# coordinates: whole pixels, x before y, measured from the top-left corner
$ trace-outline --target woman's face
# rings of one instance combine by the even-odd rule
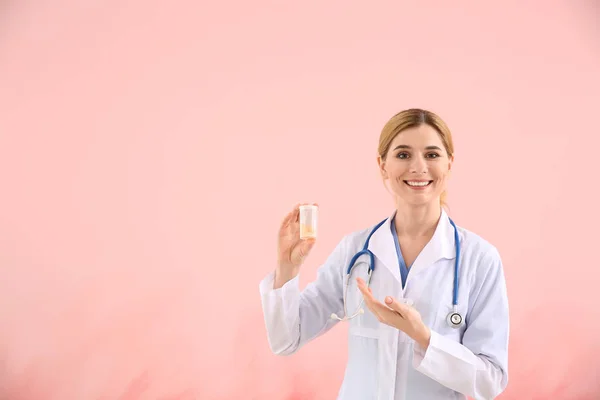
[[[439,134],[435,129],[428,125],[424,124],[417,127],[407,129],[399,133],[393,140],[388,151],[385,161],[378,159],[381,172],[384,178],[389,180],[390,188],[395,195],[405,203],[413,205],[425,205],[431,203],[439,204],[441,194],[446,188],[446,181],[451,167],[452,161],[448,156]]]

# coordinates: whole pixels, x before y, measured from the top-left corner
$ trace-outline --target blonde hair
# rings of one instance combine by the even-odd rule
[[[432,112],[423,109],[411,108],[400,112],[394,115],[384,126],[380,135],[379,141],[378,154],[384,162],[391,144],[394,139],[398,134],[407,129],[425,124],[430,126],[438,132],[449,158],[452,158],[454,154],[454,149],[451,132],[445,122],[439,116]],[[447,193],[444,191],[441,195],[440,202],[442,206],[446,206]]]

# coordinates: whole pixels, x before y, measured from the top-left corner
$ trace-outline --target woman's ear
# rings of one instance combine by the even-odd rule
[[[377,159],[378,164],[381,176],[383,177],[381,178],[387,179],[387,172],[385,169],[385,162],[386,161],[382,160],[381,156],[378,156]]]

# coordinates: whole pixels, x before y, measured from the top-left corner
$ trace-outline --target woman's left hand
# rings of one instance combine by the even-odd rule
[[[429,328],[424,324],[418,311],[414,308],[406,304],[404,304],[389,296],[385,298],[385,304],[378,301],[373,295],[371,290],[361,278],[357,278],[358,286],[364,297],[365,302],[370,311],[375,315],[380,322],[396,328],[404,332],[419,344],[423,349],[427,349],[431,335]]]

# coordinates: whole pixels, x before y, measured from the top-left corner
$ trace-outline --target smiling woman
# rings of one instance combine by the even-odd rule
[[[408,202],[413,204],[426,203],[429,198],[439,196],[441,205],[445,204],[446,193],[445,189],[446,181],[452,165],[454,150],[451,132],[442,119],[430,111],[418,109],[409,109],[396,114],[386,123],[381,132],[378,151],[379,155],[378,160],[384,182],[389,179],[392,184],[392,189],[398,200]],[[412,197],[409,193],[416,191],[421,195],[425,192],[428,197]]]
[[[427,110],[409,109],[394,115],[385,125],[380,136],[377,162],[384,183],[394,198],[395,208],[389,217],[369,227],[346,235],[319,269],[316,280],[299,291],[299,270],[317,239],[302,240],[299,233],[299,204],[285,217],[280,227],[276,268],[259,285],[269,344],[274,354],[291,355],[312,340],[324,334],[341,321],[349,321],[348,358],[344,378],[338,399],[386,399],[393,400],[422,399],[435,400],[465,398],[492,399],[504,391],[508,381],[509,310],[502,261],[495,247],[477,234],[456,225],[443,209],[447,179],[452,167],[454,149],[449,129],[439,117]]]

